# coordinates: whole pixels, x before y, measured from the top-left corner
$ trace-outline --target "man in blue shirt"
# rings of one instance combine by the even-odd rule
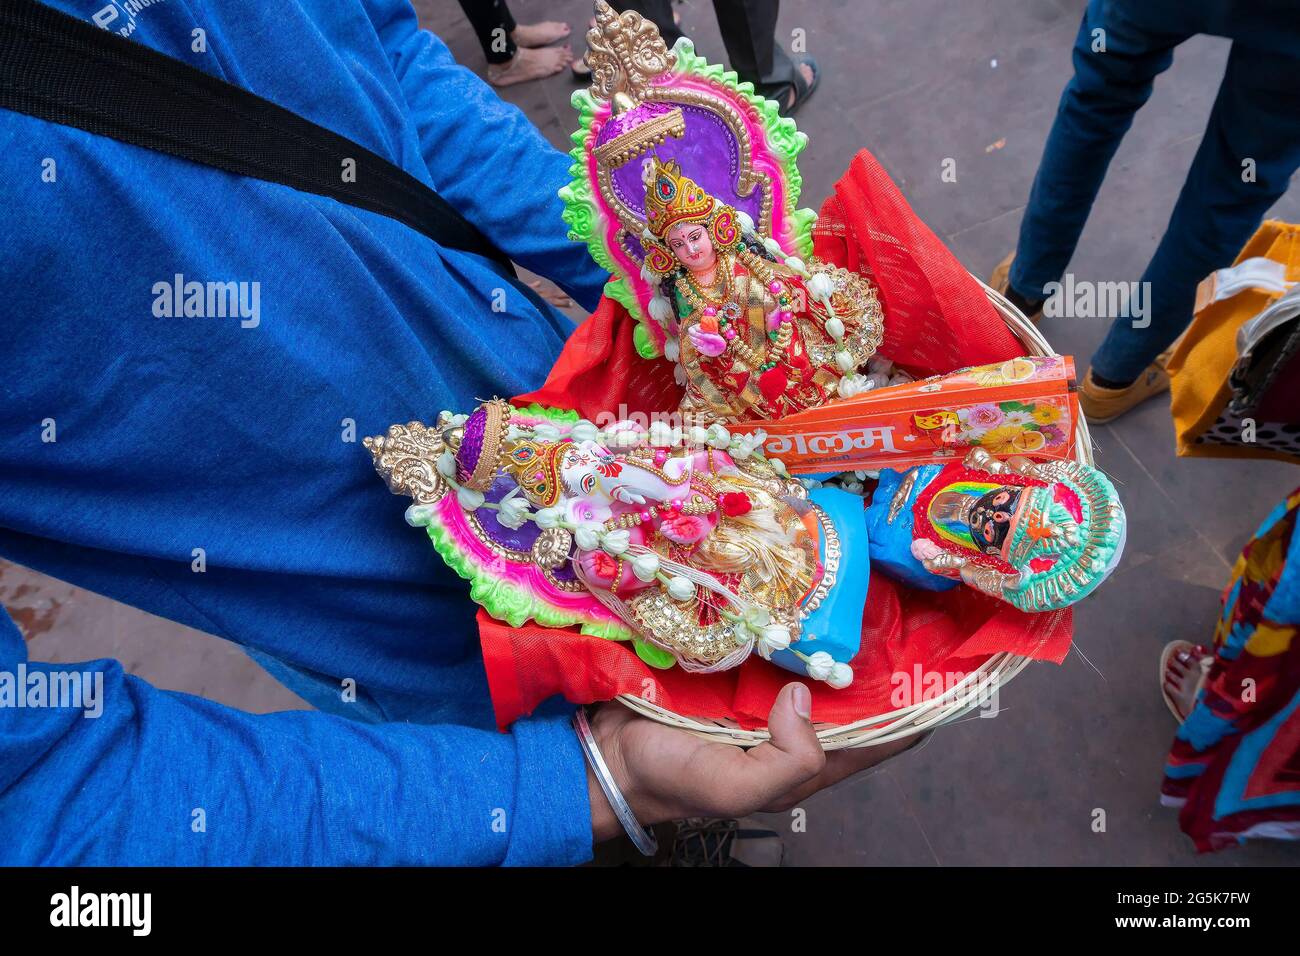
[[[158,691],[106,660],[71,666],[29,663],[17,628],[0,612],[0,675],[89,671],[103,686],[100,716],[65,707],[16,707],[0,694],[0,863],[354,863],[564,864],[588,859],[592,841],[616,835],[619,826],[586,767],[563,707],[495,732],[467,589],[402,521],[402,509],[377,482],[358,436],[539,385],[570,328],[562,315],[508,283],[486,259],[444,247],[383,215],[0,109],[0,171],[5,187],[0,272],[5,278],[0,350],[0,556],[241,644],[274,675],[323,711],[252,716],[188,695]],[[144,6],[62,0],[51,5],[194,65],[365,145],[435,188],[508,255],[594,308],[605,278],[579,244],[566,241],[557,194],[569,161],[418,26],[407,0],[158,1]],[[605,707],[593,723],[616,779],[644,824],[688,814],[730,814],[790,803],[884,754],[822,756],[807,718],[807,692],[787,687],[772,713],[774,743],[743,754]],[[201,317],[163,307],[157,289],[179,282],[236,283],[247,309],[237,316]]]

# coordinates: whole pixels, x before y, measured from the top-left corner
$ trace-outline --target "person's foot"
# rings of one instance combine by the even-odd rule
[[[1183,641],[1175,641],[1166,648],[1162,670],[1162,691],[1166,704],[1179,722],[1184,722],[1195,706],[1200,691],[1204,683],[1205,675],[1214,656],[1208,648]]]
[[[517,46],[528,48],[545,47],[564,39],[570,35],[570,28],[568,24],[554,21],[544,21],[539,23],[517,25],[511,34],[511,38]]]
[[[548,47],[537,49],[522,47],[517,48],[515,56],[505,64],[488,64],[488,81],[494,85],[502,87],[549,77],[565,69],[572,60],[572,52],[566,44],[560,47]]]
[[[1170,386],[1170,379],[1165,367],[1170,353],[1166,351],[1141,373],[1135,381],[1127,385],[1115,386],[1110,383],[1098,382],[1093,369],[1089,368],[1079,388],[1078,396],[1081,410],[1090,424],[1097,425],[1111,422],[1143,402],[1168,390]]]
[[[795,62],[796,78],[781,95],[781,114],[789,117],[812,95],[819,81],[819,69],[815,61],[810,57],[802,57]]]
[[[995,267],[990,276],[988,284],[993,289],[1004,296],[1032,322],[1037,323],[1042,317],[1043,300],[1029,300],[1010,287],[1009,278],[1009,272],[1015,257],[1014,249]]]

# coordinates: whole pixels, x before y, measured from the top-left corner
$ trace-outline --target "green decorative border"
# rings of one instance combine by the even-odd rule
[[[633,640],[634,633],[618,623],[592,621],[587,617],[553,607],[530,592],[506,581],[494,578],[481,570],[472,556],[460,550],[451,533],[442,523],[438,516],[428,526],[427,533],[436,551],[450,568],[471,584],[470,594],[473,601],[481,606],[495,619],[504,621],[513,627],[521,627],[530,619],[542,626],[560,628],[581,624],[580,633],[613,640]]]
[[[571,182],[558,191],[565,207],[562,218],[569,226],[568,238],[585,243],[594,262],[612,274],[603,291],[629,311],[637,322],[633,340],[639,356],[653,360],[662,354],[648,326],[650,318],[643,314],[630,283],[621,276],[605,240],[603,219],[587,174],[587,156],[592,124],[599,106],[588,89],[574,92],[570,100],[578,115],[578,127],[571,137]],[[807,146],[807,135],[799,131],[793,119],[780,116],[778,103],[755,94],[753,84],[739,81],[737,74],[696,55],[692,42],[683,36],[673,48],[677,60],[673,72],[698,76],[725,86],[756,110],[768,148],[777,160],[784,180],[788,248],[805,260],[811,256],[813,247],[811,229],[816,220],[815,210],[797,207],[803,183],[796,156]]]
[[[538,403],[533,403],[527,406],[515,406],[514,412],[520,415],[537,418],[541,418],[557,423],[573,424],[580,420],[579,414],[574,410],[543,406]]]
[[[1059,554],[1076,563],[1089,543],[1095,543],[1100,552],[1088,570],[1093,573],[1087,585],[1079,587],[1079,595],[1071,604],[1090,595],[1102,582],[1102,573],[1111,562],[1122,537],[1127,520],[1126,515],[1119,523],[1114,523],[1093,542],[1094,499],[1090,491],[1074,478],[1059,477],[1051,480],[1064,484],[1074,492],[1080,504],[1080,527],[1089,529],[1083,540],[1074,546],[1062,549]],[[1028,575],[1024,587],[1008,592],[1014,596],[1013,603],[1022,610],[1034,610],[1025,606],[1035,584],[1058,576],[1061,572],[1048,569]],[[1108,502],[1118,497],[1112,482],[1103,473],[1094,470],[1092,477],[1101,488],[1101,497]],[[1036,489],[1051,506],[1052,502],[1050,487]],[[1023,539],[1025,532],[1019,529],[1011,545],[1014,550],[1018,541]]]

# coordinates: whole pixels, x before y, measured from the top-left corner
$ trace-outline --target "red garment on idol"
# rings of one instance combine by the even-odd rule
[[[1002,361],[1025,353],[974,279],[914,213],[883,168],[866,150],[859,152],[822,207],[813,237],[818,257],[865,274],[877,283],[886,319],[881,353],[918,377]],[[940,593],[910,589],[880,574],[873,574],[863,620],[862,650],[854,661],[855,683],[840,691],[810,679],[814,720],[839,723],[897,709],[943,692],[994,654],[1008,652],[1059,663],[1069,650],[1072,627],[1070,610],[1030,615],[964,586]],[[513,629],[480,611],[478,618],[487,674],[498,724],[503,728],[556,693],[581,704],[625,695],[652,696],[655,703],[680,714],[706,718],[732,718],[745,728],[762,727],[779,688],[796,677],[754,655],[735,670],[705,675],[651,668],[623,643],[532,625]],[[675,410],[682,396],[669,361],[640,359],[633,344],[634,319],[608,297],[572,335],[543,387],[514,401],[572,408],[591,420],[605,412],[624,417]]]

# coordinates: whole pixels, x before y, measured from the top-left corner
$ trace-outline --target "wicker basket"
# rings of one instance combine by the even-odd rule
[[[993,656],[977,669],[940,695],[913,705],[844,724],[817,724],[817,734],[826,751],[879,745],[922,733],[958,719],[982,705],[990,691],[1010,681],[1030,663],[1029,658],[1009,653],[1001,653]],[[745,747],[755,746],[769,739],[766,729],[744,730],[728,719],[693,718],[675,713],[641,697],[625,694],[617,698],[636,713],[714,741]],[[1002,295],[981,282],[989,298],[1030,356],[1045,356],[1055,354],[1047,341],[1034,325]],[[1086,422],[1081,416],[1077,424],[1075,459],[1083,464],[1093,465],[1090,436]]]

